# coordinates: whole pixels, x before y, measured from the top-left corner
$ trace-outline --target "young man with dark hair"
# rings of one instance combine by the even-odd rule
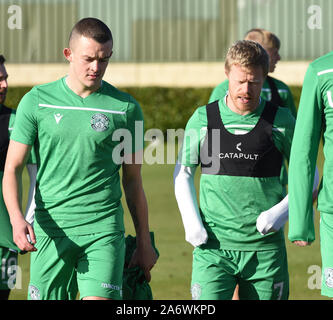
[[[141,267],[148,281],[150,281],[150,271],[156,262],[157,256],[151,244],[148,223],[148,208],[142,184],[141,171],[143,141],[137,142],[135,124],[144,122],[141,108],[134,98],[102,80],[112,54],[113,44],[111,30],[101,21],[94,18],[81,19],[72,29],[68,47],[62,52],[69,63],[69,74],[57,81],[35,87],[23,97],[18,108],[17,122],[11,138],[5,170],[4,196],[13,227],[14,241],[23,250],[31,251],[31,264],[29,292],[29,299],[71,299],[77,283],[81,299],[122,299],[122,279],[125,253],[123,211],[121,203],[120,169],[122,168],[122,182],[127,202],[136,230],[137,248],[133,254],[130,265]],[[19,175],[26,156],[33,144],[36,148],[38,168],[36,194],[36,206],[34,228],[23,219],[17,200]],[[115,161],[114,152],[120,141],[113,141],[113,134],[119,129],[131,134],[132,144],[125,139],[123,162]]]

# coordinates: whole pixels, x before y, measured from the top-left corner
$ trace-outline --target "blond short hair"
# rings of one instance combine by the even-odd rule
[[[259,28],[255,28],[250,30],[245,34],[244,39],[245,40],[251,40],[260,43],[264,48],[271,49],[278,49],[279,51],[281,43],[278,37],[273,33],[267,30]]]
[[[228,73],[230,70],[232,65],[238,65],[245,68],[262,67],[264,77],[266,77],[268,73],[269,69],[269,57],[266,51],[259,43],[249,40],[239,40],[232,46],[228,50],[225,62],[225,69]]]

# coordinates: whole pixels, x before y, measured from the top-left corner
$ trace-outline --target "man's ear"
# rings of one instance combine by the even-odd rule
[[[226,76],[228,80],[229,78],[229,69],[228,71],[225,67],[225,71],[224,69],[225,73]]]
[[[70,48],[64,48],[63,53],[67,61],[68,60],[70,62],[72,62],[72,52]]]

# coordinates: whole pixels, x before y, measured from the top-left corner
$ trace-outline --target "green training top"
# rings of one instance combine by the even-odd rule
[[[103,80],[100,89],[83,99],[75,93],[67,86],[65,77],[54,82],[35,87],[22,98],[17,111],[16,122],[11,139],[26,144],[35,146],[38,170],[37,175],[36,193],[35,230],[36,234],[46,234],[50,236],[77,235],[108,231],[112,232],[124,230],[119,171],[121,166],[121,148],[126,153],[133,153],[143,148],[143,115],[139,104],[128,94],[120,91]],[[122,135],[124,137],[123,146],[119,143]]]
[[[288,86],[283,82],[277,79],[272,77],[273,80],[283,103],[283,106],[289,108],[293,116],[296,118],[296,109],[293,98],[292,94]],[[228,90],[229,82],[227,79],[213,89],[208,102],[212,102],[224,98]],[[261,92],[261,97],[268,101],[271,101],[272,95],[271,89],[267,80],[265,80]]]
[[[323,179],[319,190],[318,203],[318,210],[325,213],[333,213],[333,140],[333,101],[332,97],[333,91],[333,71],[332,67],[333,55],[333,51],[323,56],[310,63],[304,79],[291,154],[289,174],[289,238],[292,242],[296,240],[311,241],[315,240],[315,235],[313,221],[312,198],[312,189],[319,144],[322,132],[323,134],[323,150],[325,158],[323,170]]]
[[[209,237],[207,244],[202,247],[236,250],[267,250],[274,249],[284,246],[284,239],[283,230],[263,236],[256,230],[256,220],[261,212],[270,208],[283,199],[283,189],[279,177],[257,178],[242,176],[200,174],[200,205],[203,222]],[[182,152],[180,159],[181,164],[187,166],[198,166],[200,147],[204,140],[207,130],[207,121],[206,106],[198,108],[189,120],[186,127]],[[257,109],[253,112],[244,116],[235,113],[228,108],[224,99],[220,99],[219,104],[219,109],[225,128],[233,134],[239,134],[248,132],[256,125],[264,108],[266,101],[262,99]],[[291,145],[295,120],[287,108],[278,108],[273,127],[273,140],[278,150],[288,159]]]

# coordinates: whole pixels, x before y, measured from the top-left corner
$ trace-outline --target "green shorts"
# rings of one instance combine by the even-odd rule
[[[276,250],[258,251],[241,251],[217,249],[202,249],[198,247],[194,249],[191,287],[192,299],[205,300],[229,300],[232,298],[236,285],[239,284],[239,298],[246,300],[269,300],[288,299],[289,293],[289,278],[287,260],[287,255],[285,247]]]
[[[75,299],[78,290],[81,298],[89,296],[95,296],[113,299],[121,299],[122,295],[122,284],[125,250],[124,232],[118,232],[116,233],[98,233],[87,235],[59,237],[38,237],[36,245],[37,251],[31,253],[30,280],[28,295],[28,300],[62,300]]]
[[[329,297],[333,297],[333,214],[321,213],[320,226],[320,242],[322,262],[322,279],[321,294]]]
[[[13,289],[15,285],[16,281],[16,275],[18,264],[18,257],[17,259],[18,254],[16,251],[4,247],[0,247],[0,265],[1,275],[0,290],[6,290]]]

